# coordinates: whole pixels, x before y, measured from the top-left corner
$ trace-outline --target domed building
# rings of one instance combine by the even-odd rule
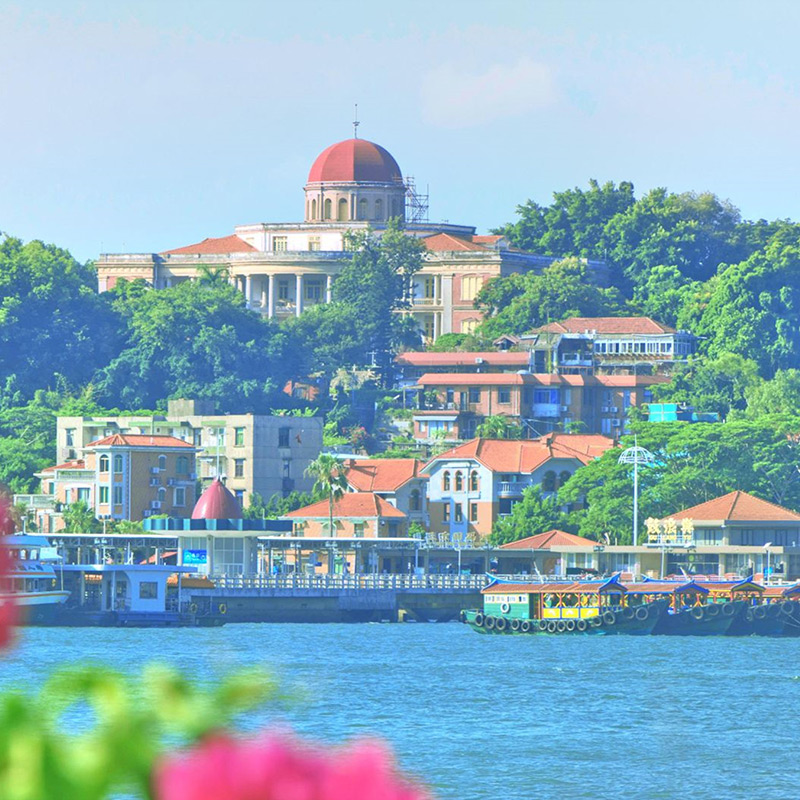
[[[118,279],[144,279],[158,290],[195,277],[202,266],[226,266],[235,285],[244,293],[249,307],[271,317],[299,316],[307,307],[331,301],[333,280],[350,256],[345,247],[346,232],[371,229],[379,234],[392,218],[402,220],[406,234],[422,239],[429,253],[424,266],[414,277],[411,315],[418,321],[421,335],[430,342],[443,333],[470,333],[481,320],[481,313],[474,308],[474,300],[481,287],[493,277],[541,269],[554,259],[512,249],[501,235],[478,235],[474,226],[428,222],[426,201],[415,193],[412,179],[404,177],[396,158],[381,145],[355,137],[328,146],[314,159],[304,186],[304,221],[299,223],[261,223],[237,226],[232,234],[157,253],[141,254],[101,254],[97,261],[99,291],[111,289]],[[606,280],[605,264],[589,261],[600,283]]]

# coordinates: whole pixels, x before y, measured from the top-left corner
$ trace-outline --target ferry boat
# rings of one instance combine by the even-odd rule
[[[647,602],[629,603],[627,589],[616,576],[603,581],[582,581],[518,582],[496,578],[483,590],[484,610],[465,610],[462,619],[478,632],[497,634],[503,633],[516,634],[544,633],[548,634],[637,635],[649,635],[667,610],[668,602],[666,598],[652,598]]]
[[[9,551],[13,561],[11,572],[6,576],[5,587],[0,593],[0,604],[12,602],[20,609],[20,624],[46,624],[59,620],[70,592],[63,589],[63,573],[57,575],[56,568],[62,562],[56,548],[51,546],[45,537],[22,533],[0,537],[0,546]]]

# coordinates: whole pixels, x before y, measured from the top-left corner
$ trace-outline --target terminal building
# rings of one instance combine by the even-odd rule
[[[304,187],[303,222],[281,223],[261,222],[236,226],[232,233],[157,253],[101,254],[97,260],[99,291],[111,289],[119,279],[142,279],[157,290],[196,278],[203,268],[227,269],[231,282],[244,293],[249,308],[276,319],[297,314],[314,305],[331,301],[333,281],[350,256],[347,250],[347,233],[370,230],[380,234],[392,219],[400,219],[407,234],[420,238],[428,251],[424,266],[415,276],[411,290],[412,313],[427,341],[445,333],[471,333],[481,320],[482,314],[473,307],[479,289],[491,278],[544,268],[554,259],[516,250],[500,235],[477,235],[475,226],[428,222],[427,200],[415,191],[413,179],[404,176],[395,158],[383,146],[354,137],[327,147],[313,162]],[[604,262],[588,261],[588,265],[598,283],[605,283],[608,276]]]

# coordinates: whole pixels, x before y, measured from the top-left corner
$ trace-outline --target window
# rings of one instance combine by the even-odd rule
[[[483,281],[480,276],[466,276],[462,278],[461,287],[461,299],[464,301],[473,301],[477,295],[482,285]]]
[[[538,389],[534,391],[534,403],[539,404],[557,404],[559,401],[559,391],[556,389]]]
[[[459,491],[463,491],[463,475],[460,471],[455,473],[455,490],[461,492]]]
[[[290,478],[291,459],[283,459],[283,478]]]
[[[450,471],[445,471],[443,474],[442,485],[442,489],[445,491],[449,491],[451,487]]]
[[[278,291],[277,295],[279,301],[288,301],[289,297],[289,280],[284,278],[278,280]]]
[[[179,475],[185,475],[189,473],[188,466],[188,458],[185,456],[178,456],[176,463],[176,473]]]
[[[348,202],[346,198],[341,198],[338,202],[338,221],[346,221],[348,218]]]
[[[469,507],[469,518],[470,522],[478,522],[478,504],[475,502],[470,502]]]
[[[432,340],[435,336],[435,321],[434,317],[430,316],[424,318],[423,325],[423,331],[425,339]]]
[[[158,458],[158,469],[162,472],[166,470],[166,456],[161,454]]]
[[[383,219],[383,201],[380,199],[376,199],[374,204],[375,212],[375,219]]]
[[[461,321],[461,333],[468,334],[474,333],[479,323],[479,319],[469,318]]]
[[[238,504],[241,509],[244,505],[244,490],[234,490],[234,495]]]
[[[69,428],[65,430],[66,442],[67,447],[74,447],[74,440],[75,428]]]
[[[304,296],[307,301],[319,301],[322,296],[322,282],[318,279],[308,279],[304,285]]]
[[[470,491],[477,492],[479,489],[479,476],[477,470],[473,470],[470,474]]]
[[[285,236],[273,236],[273,252],[283,252],[287,251],[288,247],[288,238]]]
[[[186,492],[184,487],[176,487],[174,491],[173,505],[177,507],[181,507],[185,506],[186,502]]]
[[[326,198],[324,202],[324,220],[332,220],[332,202],[330,198]]]
[[[463,522],[463,512],[461,503],[454,503],[454,518],[457,523]]]
[[[451,510],[449,501],[443,507],[443,522],[450,522],[450,516]]]
[[[213,557],[214,569],[219,572],[234,575],[240,574],[244,572],[244,539],[240,537],[220,538],[213,538]]]
[[[121,506],[123,502],[123,490],[121,486],[113,486],[113,506]]]
[[[436,278],[433,276],[428,276],[424,278],[424,298],[429,299],[434,299],[436,294]]]
[[[510,404],[511,400],[511,392],[510,388],[506,387],[498,388],[498,402],[502,404]]]
[[[106,486],[99,486],[99,504],[107,505],[109,501],[109,488],[106,484]]]
[[[365,523],[361,522],[355,522],[353,526],[354,532],[354,536],[360,538],[364,537]]]
[[[239,478],[244,477],[244,469],[245,463],[244,459],[234,459],[234,477]]]
[[[166,489],[162,487],[158,489],[157,496],[158,501],[163,503],[166,499]]]
[[[543,475],[542,486],[542,491],[547,492],[551,492],[555,491],[556,487],[556,474],[553,470],[549,470]]]
[[[317,220],[317,201],[316,199],[312,199],[311,204],[311,217],[309,217],[313,220]]]
[[[82,501],[88,504],[90,499],[90,488],[77,488],[77,500]]]
[[[278,447],[290,447],[290,427],[280,427],[278,431]]]
[[[158,595],[158,583],[154,581],[144,581],[139,584],[139,599],[157,599]]]
[[[234,427],[234,446],[239,447],[244,446],[245,432],[245,427]]]
[[[113,458],[113,465],[114,473],[121,473],[123,470],[123,458],[121,454],[116,454]]]
[[[420,511],[420,494],[419,490],[415,489],[410,493],[409,504],[409,511]]]
[[[358,201],[358,220],[364,220],[368,218],[368,204],[367,199],[363,198]]]
[[[469,390],[468,397],[469,403],[473,404],[480,403],[481,399],[481,390],[478,388],[470,388]]]
[[[67,488],[65,491],[65,504],[67,505],[71,504],[72,500],[72,489]],[[105,487],[106,489],[109,487]]]
[[[564,486],[571,477],[571,473],[565,469],[564,471],[560,472],[558,478],[558,483],[559,487]]]
[[[311,236],[308,240],[308,251],[321,251],[321,242],[319,236]]]
[[[99,472],[104,473],[109,473],[109,468],[110,461],[108,455],[101,455],[99,462]]]

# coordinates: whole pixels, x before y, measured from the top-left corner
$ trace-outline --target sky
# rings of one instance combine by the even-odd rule
[[[796,155],[800,119],[800,59],[796,58],[800,2],[716,0],[660,3],[637,0],[406,0],[396,3],[241,0],[84,0],[0,0],[0,232],[64,246],[83,262],[105,252],[155,252],[231,233],[236,224],[303,220],[303,186],[313,160],[328,144],[351,137],[355,102],[359,108],[359,136],[386,146],[419,189],[430,190],[430,220],[475,225],[480,233],[514,219],[516,206],[529,199],[548,204],[554,191],[586,186],[590,179],[633,182],[638,196],[659,185],[674,191],[711,191],[736,205],[746,219],[800,218],[800,161]]]

